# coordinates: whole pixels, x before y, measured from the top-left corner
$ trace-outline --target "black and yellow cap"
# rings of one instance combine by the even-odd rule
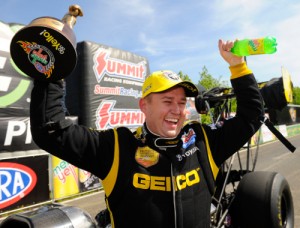
[[[192,83],[188,81],[182,81],[182,80],[179,76],[179,75],[169,70],[165,70],[161,71],[158,71],[154,72],[148,76],[143,84],[142,89],[142,99],[151,93],[163,92],[175,86],[181,86],[185,91],[187,97],[196,97],[198,94],[198,90],[196,86]]]

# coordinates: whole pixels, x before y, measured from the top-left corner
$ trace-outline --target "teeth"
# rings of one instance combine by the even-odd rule
[[[166,119],[167,121],[177,123],[178,121],[178,119]]]

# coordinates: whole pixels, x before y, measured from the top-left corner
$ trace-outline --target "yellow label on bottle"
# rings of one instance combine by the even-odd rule
[[[263,38],[258,38],[260,39],[253,39],[249,40],[248,45],[248,50],[250,55],[264,54],[264,42]]]

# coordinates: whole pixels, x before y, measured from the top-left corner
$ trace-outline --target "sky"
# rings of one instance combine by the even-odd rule
[[[174,0],[91,0],[9,0],[1,2],[0,21],[7,23],[17,23],[28,25],[35,18],[48,16],[60,19],[67,13],[70,5],[76,4],[80,6],[83,11],[83,17],[78,17],[74,30],[77,42],[88,41],[106,45],[123,50],[132,52],[148,59],[150,71],[163,70],[181,71],[189,76],[193,82],[197,84],[200,78],[200,74],[204,66],[214,78],[229,82],[230,72],[227,64],[218,53],[218,39],[229,40],[274,36],[277,40],[277,50],[275,54],[255,55],[247,57],[247,64],[254,74],[258,82],[265,82],[282,76],[282,66],[289,72],[294,86],[300,87],[300,0],[188,0],[184,1]]]

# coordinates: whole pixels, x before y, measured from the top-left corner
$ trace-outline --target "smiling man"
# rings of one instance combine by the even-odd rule
[[[171,71],[157,71],[147,77],[142,88],[142,97],[139,102],[140,109],[145,115],[145,123],[134,132],[127,128],[121,127],[99,131],[71,123],[66,120],[62,102],[63,96],[63,88],[61,80],[53,83],[35,81],[31,99],[31,128],[33,138],[37,145],[52,154],[80,168],[90,172],[102,179],[108,209],[112,227],[187,228],[210,227],[210,213],[211,197],[214,192],[215,182],[219,167],[224,161],[244,145],[259,128],[261,124],[259,118],[263,114],[263,102],[254,76],[245,63],[244,58],[233,55],[230,50],[235,42],[219,40],[219,50],[222,57],[229,65],[231,73],[231,83],[236,95],[237,103],[236,116],[228,120],[220,127],[214,127],[203,125],[195,121],[185,121],[187,97],[196,97],[198,93],[197,88],[190,82],[182,81],[177,74]]]
[[[195,97],[198,95],[198,91],[194,84],[187,82],[182,82],[178,75],[171,71],[157,71],[148,76],[142,87],[143,95],[139,103],[141,111],[146,115],[146,124],[149,130],[163,137],[171,138],[177,136],[183,125],[186,115],[186,107],[187,97]]]

